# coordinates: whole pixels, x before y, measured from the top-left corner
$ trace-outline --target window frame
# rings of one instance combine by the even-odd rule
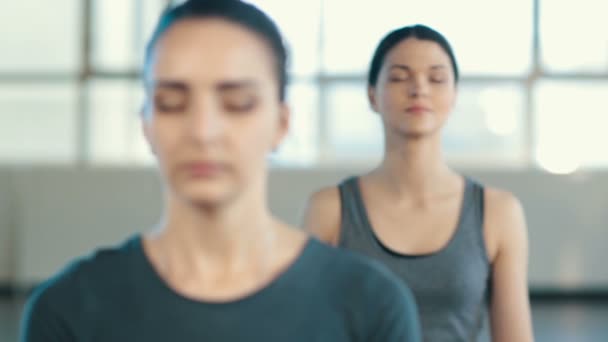
[[[82,0],[80,19],[82,30],[79,37],[79,69],[77,73],[49,72],[0,72],[0,83],[5,84],[19,83],[60,82],[74,82],[78,91],[75,111],[77,115],[74,123],[76,134],[74,145],[75,164],[86,167],[94,167],[100,164],[92,158],[90,133],[91,111],[87,84],[94,80],[113,79],[127,81],[137,81],[141,75],[137,68],[126,70],[103,70],[95,67],[92,54],[95,13],[93,13],[94,0]],[[608,73],[568,72],[551,72],[544,69],[541,53],[540,16],[540,0],[531,0],[532,14],[532,31],[531,68],[527,74],[510,76],[497,74],[471,75],[462,75],[461,84],[477,85],[489,82],[514,82],[522,86],[524,95],[523,124],[523,151],[521,151],[521,161],[513,165],[512,161],[504,162],[497,160],[472,161],[468,158],[447,158],[456,167],[473,165],[480,169],[510,166],[526,168],[539,168],[535,153],[537,142],[537,120],[535,110],[535,89],[538,82],[545,80],[576,80],[583,82],[599,80],[608,81]],[[315,83],[317,92],[317,131],[314,146],[316,153],[314,161],[307,163],[295,163],[296,166],[328,166],[345,165],[343,160],[336,161],[330,139],[331,130],[328,105],[329,101],[327,89],[338,83],[359,83],[365,81],[366,75],[360,73],[350,74],[333,74],[325,71],[322,60],[318,60],[318,71],[313,75],[291,75],[291,82]],[[134,22],[137,27],[134,31],[134,35],[141,35],[141,16],[135,15]],[[121,164],[141,166],[136,157],[130,156]],[[323,27],[319,30],[319,59],[323,54]],[[139,13],[142,8],[144,0],[134,0],[135,13]],[[353,166],[371,161],[363,159],[352,162]],[[279,162],[277,167],[293,167],[286,163]],[[10,160],[0,160],[0,164],[11,164]],[[171,0],[164,0],[168,6]],[[133,149],[127,145],[125,149]]]

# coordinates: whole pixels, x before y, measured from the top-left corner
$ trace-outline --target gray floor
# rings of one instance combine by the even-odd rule
[[[608,342],[608,301],[596,302],[587,300],[583,302],[569,301],[544,300],[532,303],[535,340],[539,342]],[[23,299],[0,299],[0,342],[8,342],[17,341],[19,320],[22,312]]]
[[[564,303],[556,302],[551,302],[533,303],[533,310],[534,330],[536,341],[542,342],[547,341],[572,342],[608,342],[608,301],[604,300],[600,302],[593,302],[589,301],[581,302],[568,302]]]

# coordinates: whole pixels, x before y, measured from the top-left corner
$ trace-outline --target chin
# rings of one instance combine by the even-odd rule
[[[177,190],[178,196],[187,202],[193,205],[203,207],[215,207],[220,206],[230,201],[230,199],[234,197],[230,187],[225,184],[210,183],[206,184],[182,184]]]
[[[204,208],[218,208],[223,206],[230,202],[232,196],[226,195],[206,194],[202,194],[188,194],[183,196],[188,204],[195,207]]]
[[[396,122],[390,123],[391,122],[385,123],[385,128],[387,128],[395,134],[402,137],[422,137],[431,135],[436,134],[440,127],[437,122],[428,118],[413,118],[410,120],[401,120]]]
[[[425,127],[409,127],[398,130],[399,135],[408,139],[418,139],[431,138],[439,134],[439,130],[435,128]]]

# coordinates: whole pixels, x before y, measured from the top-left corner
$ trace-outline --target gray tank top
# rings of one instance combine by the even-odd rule
[[[429,342],[450,341],[478,341],[487,321],[487,312],[490,284],[490,263],[488,259],[483,234],[483,186],[467,178],[456,230],[447,245],[437,252],[423,255],[406,255],[391,250],[379,240],[370,224],[361,194],[357,177],[352,177],[342,182],[339,186],[341,202],[341,221],[339,246],[359,252],[381,261],[399,276],[412,289],[418,305],[424,340]],[[403,217],[403,224],[407,225],[407,217]]]

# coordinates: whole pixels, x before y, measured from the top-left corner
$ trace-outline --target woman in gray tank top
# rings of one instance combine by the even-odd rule
[[[441,150],[441,130],[456,102],[458,75],[457,63],[449,43],[441,34],[426,26],[417,25],[398,29],[385,36],[378,46],[372,59],[368,80],[368,96],[372,108],[379,115],[384,127],[385,147],[384,158],[378,167],[361,176],[348,178],[337,186],[325,188],[312,195],[305,212],[304,226],[330,244],[360,252],[383,262],[411,287],[417,300],[425,341],[478,341],[488,314],[493,342],[524,342],[533,340],[527,288],[527,231],[521,203],[511,194],[501,190],[482,186],[450,169],[443,158]]]

